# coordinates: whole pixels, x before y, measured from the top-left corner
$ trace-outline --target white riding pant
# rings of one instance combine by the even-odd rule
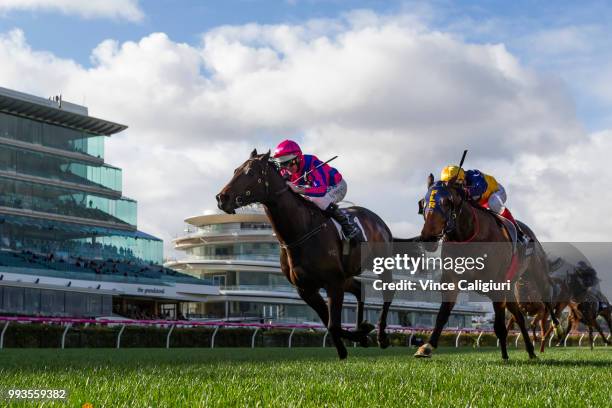
[[[327,193],[323,196],[303,196],[307,199],[314,203],[322,210],[326,210],[328,206],[332,203],[337,203],[343,200],[346,195],[347,191],[347,185],[344,179],[343,179],[336,185],[328,188]]]
[[[499,214],[503,212],[505,208],[505,204],[507,197],[504,187],[500,184],[498,184],[498,190],[489,197],[488,202],[489,209]]]

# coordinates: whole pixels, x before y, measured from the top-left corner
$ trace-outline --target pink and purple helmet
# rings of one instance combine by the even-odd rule
[[[277,162],[282,163],[289,161],[296,158],[301,159],[303,155],[301,149],[297,143],[291,140],[284,140],[276,147],[273,153],[273,157]]]

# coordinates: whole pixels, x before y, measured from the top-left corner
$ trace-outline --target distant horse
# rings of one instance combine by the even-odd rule
[[[564,310],[572,303],[578,303],[582,301],[590,288],[598,282],[597,273],[593,268],[583,262],[580,262],[570,270],[561,275],[552,274],[551,279],[554,289],[554,294],[553,308],[555,317],[559,319]],[[544,353],[545,341],[552,332],[553,328],[548,322],[548,314],[545,303],[538,300],[538,294],[534,292],[536,289],[531,285],[531,294],[533,301],[523,303],[522,299],[529,299],[529,295],[525,296],[518,295],[517,298],[521,299],[520,306],[522,311],[527,314],[534,317],[531,323],[535,339],[535,326],[539,323],[542,333],[542,342],[540,345],[540,352]],[[564,337],[558,336],[557,346],[563,341]],[[566,330],[565,335],[569,334]],[[517,284],[521,282],[520,278]]]
[[[515,284],[514,289],[515,299],[522,299],[519,303],[519,308],[524,315],[533,317],[530,324],[533,335],[532,340],[534,344],[537,342],[536,328],[539,324],[541,334],[540,353],[544,352],[545,348],[545,340],[548,330],[548,312],[545,305],[542,301],[538,289],[528,280],[521,278]],[[516,318],[511,314],[506,329],[509,333],[512,330],[516,322]]]
[[[596,271],[584,263],[581,262],[569,272],[562,276],[555,276],[551,277],[551,281],[555,289],[554,301],[552,301],[554,313],[558,320],[565,308],[572,302],[578,302],[582,300],[589,289],[598,282]],[[546,303],[542,301],[540,294],[535,284],[530,280],[528,275],[524,273],[515,284],[514,290],[516,299],[519,301],[519,306],[522,312],[528,316],[533,316],[530,326],[533,332],[533,338],[534,344],[537,340],[536,331],[536,325],[540,326],[541,335],[540,352],[544,353],[546,341],[554,328],[549,324],[549,316]],[[510,332],[515,322],[515,318],[511,316],[506,329]]]
[[[489,211],[472,204],[466,199],[465,191],[453,183],[434,182],[430,174],[426,204],[420,206],[424,209],[424,225],[421,232],[421,239],[430,250],[436,250],[439,240],[443,239],[442,255],[443,259],[457,250],[462,257],[482,255],[482,246],[488,245],[489,250],[486,270],[473,270],[459,275],[452,270],[443,270],[441,279],[442,283],[455,283],[455,290],[442,291],[442,303],[437,316],[435,328],[428,341],[417,350],[415,357],[430,357],[437,344],[442,331],[455,304],[458,293],[457,284],[460,279],[473,282],[477,280],[500,282],[505,281],[507,272],[513,260],[513,242],[507,231]],[[519,326],[530,358],[537,358],[526,327],[524,317],[520,310],[512,290],[483,293],[492,300],[495,315],[494,330],[500,342],[501,353],[504,360],[508,360],[507,347],[507,331],[505,323],[505,308],[511,312]],[[533,253],[525,266],[525,273],[529,274],[543,296],[550,294],[550,283],[548,275],[548,262],[542,247],[531,230],[522,223],[521,227],[533,241]],[[554,324],[558,326],[558,320],[553,315],[553,310],[549,307],[548,313],[552,316]],[[468,242],[481,244],[467,247],[463,244]]]
[[[597,316],[602,316],[608,325],[608,329],[612,334],[612,308],[606,297],[597,289],[591,288],[586,294],[581,302],[575,303],[570,303],[570,313],[568,317],[568,324],[567,331],[568,335],[579,323],[583,323],[588,329],[590,347],[592,351],[594,345],[593,330],[595,328],[601,336],[604,342],[608,345],[612,344],[604,334],[602,329],[597,320]]]
[[[393,238],[388,226],[374,213],[364,208],[355,206],[345,209],[352,216],[357,217],[364,231],[368,241],[360,246],[352,243],[346,252],[346,242],[341,239],[331,220],[317,207],[289,189],[277,168],[270,160],[270,152],[258,155],[255,149],[249,159],[236,169],[232,178],[216,197],[220,209],[228,213],[234,213],[237,208],[254,203],[262,203],[281,245],[280,262],[282,271],[286,277],[297,289],[299,295],[318,315],[328,329],[341,360],[347,357],[347,350],[341,338],[360,343],[363,347],[367,345],[367,335],[374,327],[363,320],[364,299],[361,281],[353,278],[361,273],[361,256],[366,252],[380,250],[390,252]],[[356,331],[348,331],[341,327],[342,308],[345,291],[355,295],[358,303]],[[385,331],[387,314],[393,297],[386,294],[378,325],[378,342],[382,349],[388,347],[389,341]],[[319,292],[323,287],[328,297],[327,306]],[[393,281],[389,273],[384,273],[381,278],[386,282]]]

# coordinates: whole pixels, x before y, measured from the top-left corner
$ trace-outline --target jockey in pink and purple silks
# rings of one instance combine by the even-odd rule
[[[279,164],[281,175],[287,179],[288,186],[294,191],[315,204],[327,214],[335,219],[342,227],[344,235],[350,240],[358,240],[361,236],[360,231],[347,214],[336,205],[345,197],[347,190],[347,185],[341,174],[334,168],[321,162],[316,156],[303,154],[298,144],[290,140],[285,140],[278,145],[274,151],[273,158]]]

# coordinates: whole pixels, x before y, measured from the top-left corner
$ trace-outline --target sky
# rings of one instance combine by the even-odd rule
[[[470,149],[466,165],[494,175],[507,189],[509,209],[533,228],[542,241],[612,241],[612,220],[606,216],[612,195],[607,189],[612,171],[608,163],[612,148],[612,28],[607,24],[612,8],[604,2],[449,2],[302,0],[285,1],[227,0],[223,1],[53,0],[0,0],[0,86],[46,97],[61,93],[65,100],[87,105],[91,115],[129,125],[129,129],[107,140],[106,162],[124,169],[124,195],[139,200],[139,228],[164,239],[167,256],[175,256],[171,240],[184,232],[184,219],[215,208],[214,196],[255,146],[264,152],[284,138],[295,138],[305,150],[323,159],[339,154],[335,164],[349,184],[347,199],[377,211],[400,237],[417,235],[421,226],[415,203],[425,193],[425,176],[459,160],[462,149]]]

